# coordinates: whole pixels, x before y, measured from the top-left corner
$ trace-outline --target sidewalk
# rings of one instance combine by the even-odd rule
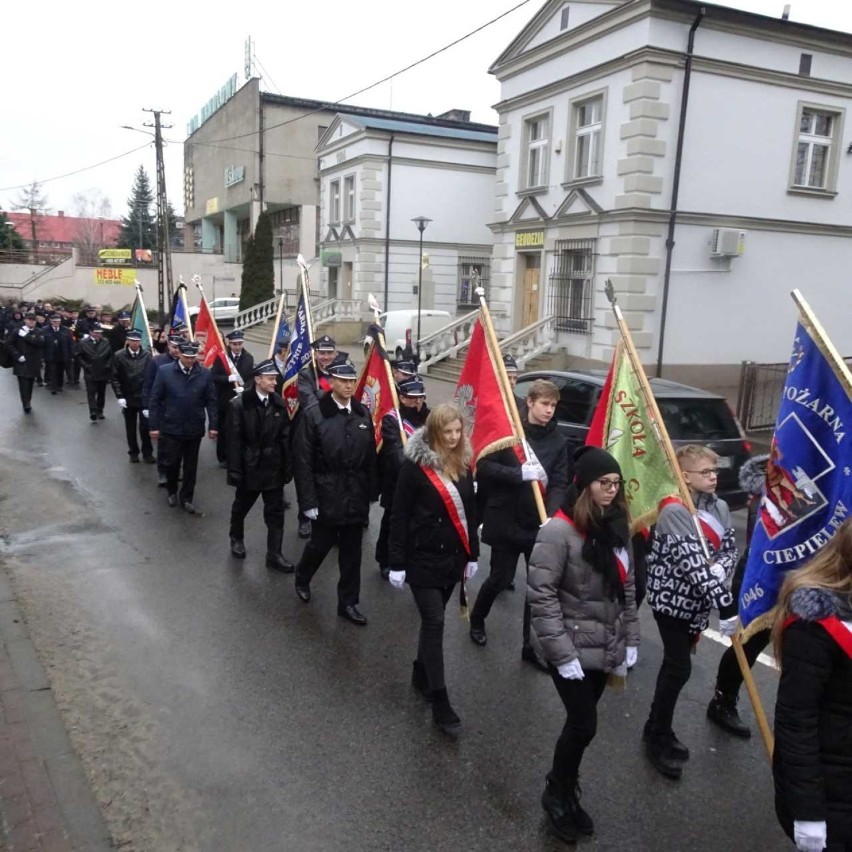
[[[97,852],[114,848],[79,761],[68,739],[45,674],[30,640],[4,566],[0,563],[0,849],[18,852]]]

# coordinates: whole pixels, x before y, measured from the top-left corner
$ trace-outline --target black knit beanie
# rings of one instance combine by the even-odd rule
[[[621,469],[615,458],[608,452],[600,448],[592,446],[582,446],[575,451],[574,456],[575,465],[574,470],[575,475],[574,480],[579,492],[589,486],[591,482],[606,475],[615,474],[621,475]]]

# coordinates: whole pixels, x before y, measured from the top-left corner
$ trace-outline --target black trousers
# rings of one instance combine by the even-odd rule
[[[105,380],[96,380],[90,379],[87,375],[85,382],[88,404],[90,415],[99,415],[103,413],[105,402],[105,395],[108,382]]]
[[[66,362],[45,362],[45,380],[48,387],[51,391],[62,390],[64,385]]]
[[[267,528],[283,530],[284,526],[284,502],[283,485],[277,488],[262,490],[250,490],[241,486],[237,486],[234,500],[232,505],[230,523],[230,537],[242,541],[244,537],[244,520],[260,495],[263,499],[264,519]]]
[[[77,355],[76,355],[66,364],[67,379],[70,384],[78,384],[81,370],[81,364]]]
[[[317,521],[311,521],[311,538],[307,543],[295,572],[295,580],[298,585],[309,585],[312,578],[333,546],[337,545],[340,577],[337,588],[339,608],[358,604],[360,591],[361,548],[364,527],[360,524],[354,524],[334,526]]]
[[[161,434],[159,440],[159,458],[164,467],[167,478],[167,494],[177,494],[181,503],[192,502],[196,482],[199,450],[202,437],[189,437]],[[178,495],[178,481],[181,474],[181,465],[183,469],[180,492]]]
[[[522,547],[493,546],[491,552],[490,573],[480,588],[470,616],[472,625],[485,621],[497,596],[509,586],[515,576],[519,555],[524,554],[528,573],[529,562],[534,542]],[[530,641],[530,607],[524,595],[523,629],[523,645],[528,645]]]
[[[380,567],[389,567],[389,561],[388,549],[390,526],[390,518],[392,511],[392,507],[386,507],[381,518],[380,527],[375,550],[375,558]]]
[[[424,586],[409,585],[421,618],[417,657],[426,672],[429,689],[433,691],[445,688],[443,649],[443,636],[446,605],[452,595],[455,583],[444,587],[424,587]]]
[[[18,376],[19,394],[23,408],[30,408],[35,378],[29,378]]]
[[[721,658],[717,674],[716,689],[731,699],[736,699],[743,681],[743,677],[733,647],[728,647]],[[769,644],[771,636],[771,629],[765,629],[753,634],[743,645],[743,650],[750,668],[751,668],[759,655]]]
[[[596,735],[597,723],[597,705],[605,688],[608,675],[603,671],[585,670],[583,680],[563,679],[551,665],[551,676],[566,712],[566,719],[555,747],[552,768],[549,779],[565,792],[572,791],[577,780],[580,766],[585,750]]]
[[[218,434],[216,442],[216,454],[218,462],[227,462],[227,419],[228,408],[218,410]]]
[[[148,421],[142,414],[142,408],[128,406],[122,412],[124,417],[129,456],[139,457],[140,447],[137,438],[137,423],[141,445],[142,455],[146,458],[153,456],[153,448],[149,433]]]
[[[679,695],[691,675],[691,654],[697,637],[687,621],[655,612],[654,617],[657,623],[663,646],[663,658],[658,675],[649,718],[650,734],[664,737],[671,734],[674,714]]]

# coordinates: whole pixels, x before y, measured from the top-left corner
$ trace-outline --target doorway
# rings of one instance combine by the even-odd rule
[[[339,298],[346,300],[352,300],[353,263],[349,262],[344,262],[342,265],[342,286]]]
[[[337,298],[338,288],[338,274],[339,268],[335,266],[328,266],[328,291],[327,295],[328,299],[333,299]]]
[[[539,320],[539,307],[541,272],[541,255],[537,253],[523,255],[525,263],[523,270],[523,302],[521,316],[521,327],[525,327]]]

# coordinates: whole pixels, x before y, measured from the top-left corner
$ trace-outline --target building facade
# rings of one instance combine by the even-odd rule
[[[666,375],[709,383],[703,369],[710,364],[732,373],[742,360],[785,361],[797,315],[788,291],[800,287],[842,350],[852,299],[845,277],[852,248],[852,171],[845,137],[847,109],[852,102],[852,35],[685,0],[555,0],[545,4],[490,68],[501,83],[500,134],[493,231],[492,304],[503,306],[504,331],[516,330],[539,317],[555,315],[560,343],[580,362],[607,362],[619,335],[603,287],[611,279],[644,363],[666,365]]]

